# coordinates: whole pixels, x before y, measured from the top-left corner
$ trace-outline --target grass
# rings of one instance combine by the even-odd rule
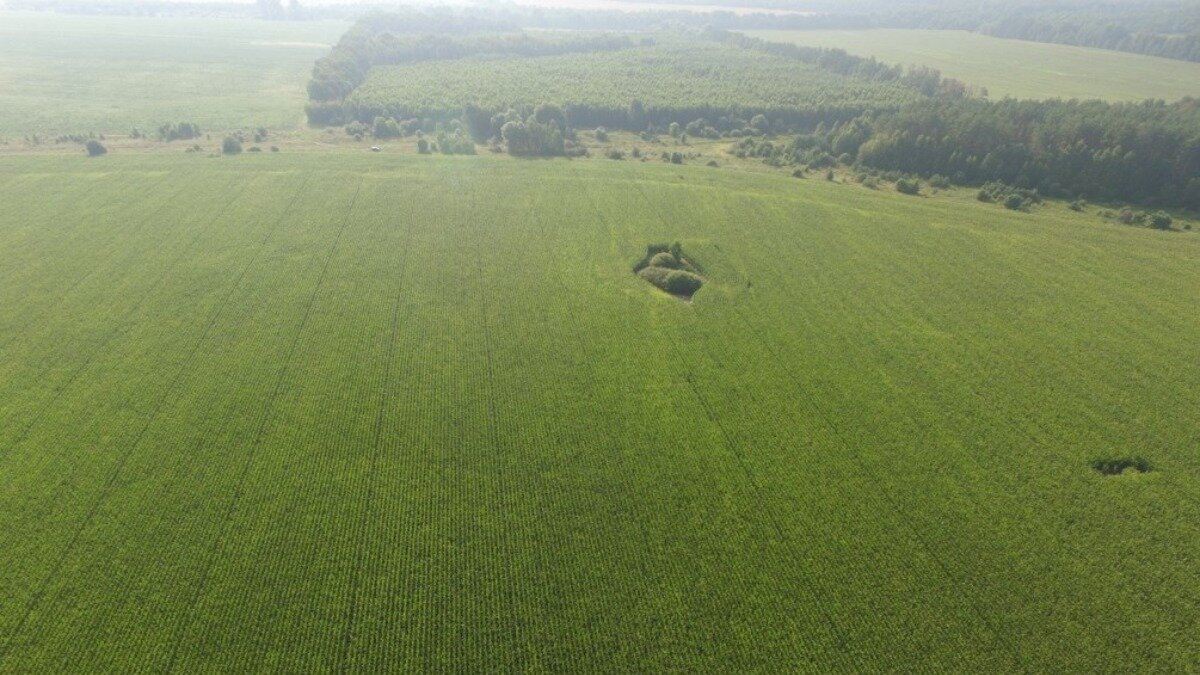
[[[1007,96],[1032,99],[1069,98],[1128,101],[1152,98],[1175,100],[1188,96],[1200,98],[1200,64],[1105,50],[996,38],[963,31],[907,30],[890,30],[746,31],[752,35],[768,40],[812,46],[841,48],[853,54],[876,57],[890,63],[923,65],[939,69],[947,75],[987,89],[992,99]]]
[[[273,129],[291,129],[301,124],[306,96],[305,86],[313,63],[346,30],[343,22],[277,22],[206,18],[170,18],[88,17],[0,11],[0,136],[18,137],[30,134],[127,133],[134,127],[153,130],[165,122],[194,121],[204,129],[221,130],[265,125]]]
[[[96,160],[45,155],[0,157],[0,555],[0,671],[650,670],[1185,671],[1195,666],[1200,467],[1195,459],[1200,371],[1194,365],[1198,237],[1112,225],[1057,204],[1015,214],[955,192],[916,198],[820,180],[661,163],[398,156],[336,150],[229,158],[117,152]],[[708,279],[692,304],[679,303],[629,273],[648,243],[680,240]],[[1155,471],[1104,477],[1091,464],[1101,457],[1143,457]]]

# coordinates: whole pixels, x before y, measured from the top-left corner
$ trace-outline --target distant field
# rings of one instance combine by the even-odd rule
[[[1026,215],[952,194],[911,198],[813,179],[656,163],[405,156],[336,151],[213,159],[190,154],[0,157],[0,672],[478,672],[483,671],[1186,672],[1198,665],[1200,370],[1197,366],[1200,236],[1123,227],[1052,204]],[[691,305],[661,294],[630,272],[647,244],[679,239],[709,279]],[[1095,459],[1146,458],[1152,473],[1101,476]]]
[[[962,31],[908,30],[827,30],[823,31],[745,31],[749,34],[768,40],[813,46],[842,48],[853,54],[876,57],[889,63],[927,65],[968,83],[987,87],[992,99],[1008,95],[1019,98],[1096,98],[1117,101],[1157,98],[1176,100],[1187,96],[1200,97],[1200,64],[1104,50],[996,38]]]
[[[306,83],[313,64],[344,31],[347,25],[337,22],[296,23],[222,19],[78,17],[47,13],[0,13],[0,137],[39,133],[45,135],[91,132],[128,133],[133,126],[147,128],[173,121],[195,121],[203,128],[223,129],[261,125],[278,129],[295,127],[302,121]]]
[[[609,110],[623,114],[634,100],[640,100],[649,111],[665,111],[685,121],[706,116],[710,122],[731,111],[760,111],[777,116],[803,111],[888,108],[917,98],[913,91],[895,83],[882,83],[836,75],[813,66],[773,55],[707,41],[660,38],[658,45],[607,52],[536,57],[472,58],[372,68],[365,83],[348,98],[347,106],[360,120],[383,114],[401,118],[454,114],[469,102],[489,110],[544,102],[588,108],[599,116]]]

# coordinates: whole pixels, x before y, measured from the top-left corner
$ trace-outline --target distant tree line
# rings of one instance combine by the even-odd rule
[[[720,4],[762,10],[739,13],[724,11],[632,11],[556,8],[502,4],[464,8],[401,9],[388,15],[401,17],[391,22],[387,32],[461,33],[468,26],[477,31],[513,31],[519,27],[534,28],[633,31],[667,28],[769,29],[786,30],[896,28],[961,29],[1001,37],[1111,49],[1189,61],[1200,61],[1200,4],[1190,0],[1128,0],[1122,3],[1099,0],[1058,0],[1034,4],[995,0],[778,0],[721,0]],[[256,0],[256,4],[171,0],[6,0],[9,10],[51,10],[71,13],[152,16],[218,16],[357,20],[362,13],[362,4],[283,4],[278,0]],[[712,5],[711,0],[673,0],[673,4]]]
[[[365,81],[372,67],[461,58],[482,54],[533,57],[580,53],[610,52],[653,45],[653,39],[610,35],[532,35],[524,32],[498,33],[476,31],[505,28],[504,24],[474,17],[377,13],[364,18],[345,34],[330,54],[316,62],[308,87],[310,101],[306,108],[310,123],[322,125],[343,124],[356,120],[367,123],[381,116],[399,119],[422,115],[422,111],[400,109],[388,102],[346,100]],[[867,111],[868,106],[811,101],[765,109],[752,109],[722,105],[652,108],[634,101],[619,105],[567,105],[564,110],[571,126],[582,128],[604,127],[640,131],[652,126],[765,114],[781,129],[810,129],[818,124],[849,120]],[[893,66],[839,50],[773,43],[711,27],[693,37],[809,64],[834,74],[873,82],[892,83],[922,96],[960,98],[973,94],[969,87],[930,68]],[[461,110],[466,117],[488,118],[507,111],[507,105],[488,111]],[[470,124],[476,139],[498,136],[498,128],[484,135],[481,120]],[[715,124],[713,128],[721,132],[732,131],[732,125]],[[446,31],[435,35],[423,33],[426,28]]]
[[[1106,103],[1097,101],[1037,101],[961,99],[923,99],[895,111],[867,114],[846,123],[819,126],[814,132],[797,135],[787,144],[752,138],[741,141],[734,149],[740,155],[758,157],[774,165],[797,164],[815,170],[841,163],[924,176],[940,176],[960,185],[983,185],[996,182],[1045,195],[1200,209],[1200,101],[1189,99],[1177,102]]]
[[[370,119],[374,114],[347,115],[342,101],[364,82],[371,68],[380,65],[395,65],[433,60],[454,59],[480,54],[527,56],[544,56],[570,53],[608,51],[630,48],[634,43],[629,37],[606,35],[535,37],[523,32],[497,34],[493,33],[463,34],[470,31],[507,28],[503,25],[485,21],[442,17],[423,22],[407,23],[397,15],[379,13],[363,19],[341,38],[330,54],[317,61],[307,87],[310,102],[306,109],[309,121],[315,124],[338,124],[354,119]],[[431,27],[443,31],[437,35],[411,32]]]
[[[1189,61],[1200,61],[1200,3],[1174,0],[1130,0],[1126,2],[1044,2],[1036,5],[988,0],[978,3],[964,3],[947,0],[927,0],[909,7],[879,9],[869,15],[869,24],[874,27],[957,29],[973,31],[997,37],[1107,49]]]
[[[777,43],[723,30],[710,29],[705,32],[707,38],[741,47],[807,63],[836,74],[884,82],[895,82],[911,88],[925,96],[947,98],[962,98],[973,94],[971,87],[956,79],[943,77],[939,70],[921,66],[910,66],[890,65],[880,62],[873,57],[866,58],[850,54],[843,49],[810,47],[786,43]]]

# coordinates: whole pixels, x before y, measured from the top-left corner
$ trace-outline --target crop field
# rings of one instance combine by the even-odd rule
[[[538,102],[624,112],[637,99],[650,110],[695,111],[696,118],[715,110],[763,111],[771,115],[826,109],[892,108],[916,98],[916,94],[900,85],[839,76],[793,60],[713,42],[660,39],[660,44],[611,52],[533,57],[471,58],[372,68],[365,83],[348,98],[348,105],[360,119],[382,114],[398,118],[443,116],[471,103],[490,110]]]
[[[1174,100],[1186,97],[1200,97],[1200,64],[1099,49],[998,38],[963,31],[881,30],[747,31],[750,35],[776,42],[791,42],[806,46],[837,48],[862,56],[874,56],[887,63],[923,65],[939,69],[946,75],[987,89],[992,99],[1007,96],[1038,99],[1069,98],[1129,101],[1151,98]]]
[[[77,17],[53,14],[0,11],[0,137],[18,137],[29,134],[128,133],[134,126],[149,130],[170,122],[191,121],[208,130],[255,126],[289,130],[301,123],[306,83],[314,60],[326,53],[347,27],[341,22],[277,22],[208,18]]]
[[[180,154],[0,158],[0,672],[433,670],[1188,671],[1200,668],[1199,402],[1200,236],[1113,225],[1055,203],[1019,214],[952,192],[914,198],[821,180],[663,163],[376,155],[334,151],[214,159]],[[631,272],[650,244],[677,240],[706,281],[690,303],[664,294]]]

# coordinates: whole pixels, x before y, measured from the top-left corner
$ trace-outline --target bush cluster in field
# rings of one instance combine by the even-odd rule
[[[648,244],[646,254],[634,267],[634,271],[639,277],[666,292],[684,298],[690,298],[701,288],[704,282],[695,264],[684,255],[681,244],[676,242],[670,245],[664,244]]]

